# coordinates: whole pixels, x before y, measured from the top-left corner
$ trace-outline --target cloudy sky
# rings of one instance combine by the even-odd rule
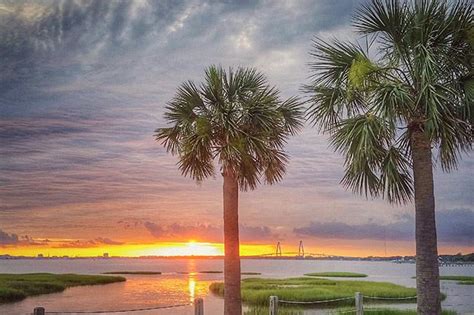
[[[189,79],[199,82],[205,67],[211,64],[230,66],[252,66],[267,74],[270,82],[280,88],[284,96],[300,95],[301,85],[308,82],[311,41],[315,36],[326,38],[355,39],[350,26],[351,15],[360,3],[356,0],[244,1],[34,1],[0,0],[0,253],[35,254],[40,252],[94,254],[104,251],[126,255],[164,253],[154,249],[192,240],[215,243],[222,242],[222,181],[218,176],[199,185],[179,174],[175,160],[153,138],[153,130],[164,125],[163,110],[179,84]],[[355,255],[412,254],[414,250],[413,231],[413,205],[394,207],[381,200],[367,200],[344,190],[339,184],[343,169],[342,159],[329,148],[326,137],[309,126],[287,144],[291,160],[287,175],[281,183],[241,194],[240,211],[242,240],[251,249],[266,252],[281,240],[284,250],[294,250],[301,238],[308,252]],[[437,168],[435,177],[440,247],[443,253],[474,251],[474,233],[473,158],[465,155],[458,171],[444,175]]]

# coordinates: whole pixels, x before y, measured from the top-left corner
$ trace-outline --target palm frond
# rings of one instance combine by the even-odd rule
[[[410,24],[409,23],[409,13],[406,1],[394,0],[383,1],[381,0],[372,0],[367,3],[362,5],[357,11],[353,19],[353,24],[356,30],[360,33],[366,35],[377,33],[382,33],[386,40],[391,42],[398,43],[402,42]]]
[[[283,119],[283,127],[286,132],[291,135],[295,135],[300,132],[304,125],[303,122],[304,114],[303,110],[302,103],[299,98],[295,97],[291,97],[280,104],[277,108],[280,114]]]
[[[439,160],[444,171],[450,171],[457,168],[458,161],[460,157],[461,153],[470,151],[472,149],[473,137],[473,132],[472,125],[460,119],[454,118],[444,117],[443,121],[440,123],[434,143],[438,145],[439,155]]]
[[[357,193],[374,196],[378,196],[380,192],[380,180],[379,176],[381,164],[386,154],[386,148],[390,143],[393,138],[393,131],[390,126],[384,120],[370,113],[368,114],[359,116],[343,120],[330,138],[331,143],[336,151],[343,153],[346,157],[345,161],[346,169],[344,177],[342,180],[343,185]]]
[[[350,81],[360,77],[360,63],[353,67],[356,60],[368,61],[368,57],[360,46],[350,43],[345,43],[338,41],[330,43],[316,37],[313,41],[313,48],[310,54],[314,60],[310,65],[313,74],[311,83],[304,88],[305,92],[310,95],[310,106],[307,108],[306,115],[309,121],[320,128],[323,131],[328,131],[336,125],[342,117],[342,115],[355,115],[366,109],[366,105],[360,91],[354,88]],[[354,71],[357,67],[359,71]]]
[[[155,139],[160,142],[161,142],[168,152],[172,153],[173,155],[178,154],[181,143],[180,134],[179,128],[175,127],[163,128],[159,128],[155,130]]]
[[[354,60],[359,56],[363,56],[367,57],[364,51],[360,46],[353,43],[346,43],[336,40],[330,43],[320,38],[316,37],[313,41],[312,50],[310,51],[310,55],[313,59],[313,61],[309,63],[310,68],[313,73],[312,80],[313,78],[312,86],[317,85],[332,86],[338,86],[346,84],[349,71]]]
[[[412,109],[414,101],[410,89],[404,84],[400,82],[388,81],[383,81],[373,87],[373,95],[371,111],[388,122],[395,127],[396,124],[402,122],[405,117],[413,115]]]
[[[386,151],[386,153],[380,168],[381,173],[380,178],[380,189],[382,196],[387,198],[389,202],[394,203],[402,204],[410,201],[413,196],[414,191],[413,186],[413,179],[409,171],[411,167],[409,160],[404,155],[397,147],[391,146]]]

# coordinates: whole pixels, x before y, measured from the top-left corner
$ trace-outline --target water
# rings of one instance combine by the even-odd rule
[[[104,259],[32,260],[0,260],[0,273],[21,273],[36,272],[98,274],[109,271],[123,270],[132,271],[161,271],[163,275],[125,275],[128,281],[100,286],[74,287],[59,293],[44,295],[28,298],[20,302],[0,305],[0,315],[30,314],[35,306],[43,306],[48,311],[69,311],[122,310],[189,303],[198,297],[204,298],[205,315],[223,314],[223,300],[208,291],[210,282],[222,280],[222,274],[201,274],[196,272],[207,270],[223,270],[223,261],[219,259]],[[302,276],[305,272],[344,271],[364,273],[370,276],[357,280],[385,281],[411,287],[415,287],[415,264],[396,264],[387,262],[290,260],[242,260],[242,268],[243,272],[260,272],[262,277],[287,277]],[[442,281],[442,291],[449,294],[442,306],[457,311],[461,314],[474,314],[474,286],[460,285],[453,281]],[[143,311],[132,313],[138,315],[162,314],[185,315],[194,314],[192,305],[165,310]],[[474,267],[441,267],[441,275],[474,275]],[[391,304],[391,308],[397,307],[414,308],[414,304],[396,305]],[[321,310],[306,310],[304,314],[323,314]]]

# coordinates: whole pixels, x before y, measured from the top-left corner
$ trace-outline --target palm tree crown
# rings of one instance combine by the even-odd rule
[[[474,97],[473,47],[474,41],[473,7],[470,1],[451,2],[436,0],[402,1],[397,0],[373,0],[358,10],[353,22],[354,28],[364,37],[366,45],[338,41],[330,42],[315,38],[311,54],[315,61],[311,65],[313,80],[306,88],[311,97],[308,115],[312,122],[331,134],[331,144],[346,156],[346,171],[342,183],[356,192],[385,197],[391,202],[405,202],[411,200],[413,193],[413,181],[411,173],[411,133],[415,130],[423,132],[437,149],[438,158],[443,169],[449,171],[456,166],[460,152],[470,149],[472,144],[473,103]]]
[[[198,86],[191,81],[183,83],[178,89],[177,93],[166,107],[165,119],[173,126],[156,130],[156,139],[163,142],[168,151],[179,156],[179,167],[182,173],[199,181],[215,174],[215,159],[223,172],[231,172],[237,179],[241,190],[254,189],[262,180],[270,184],[279,181],[283,175],[289,158],[282,148],[289,136],[296,133],[302,126],[302,112],[300,103],[295,97],[282,101],[278,90],[268,84],[266,77],[253,68],[239,68],[234,71],[231,67],[227,73],[222,67],[212,66],[206,69],[204,82]]]

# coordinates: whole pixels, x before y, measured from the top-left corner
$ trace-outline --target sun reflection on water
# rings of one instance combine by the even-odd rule
[[[190,302],[193,302],[195,298],[196,280],[196,263],[194,259],[190,259],[189,261],[188,259],[188,270],[189,274],[188,279],[188,286],[189,296]]]
[[[190,302],[193,302],[195,298],[196,281],[195,276],[194,274],[190,274],[188,280],[188,284],[189,296]]]

